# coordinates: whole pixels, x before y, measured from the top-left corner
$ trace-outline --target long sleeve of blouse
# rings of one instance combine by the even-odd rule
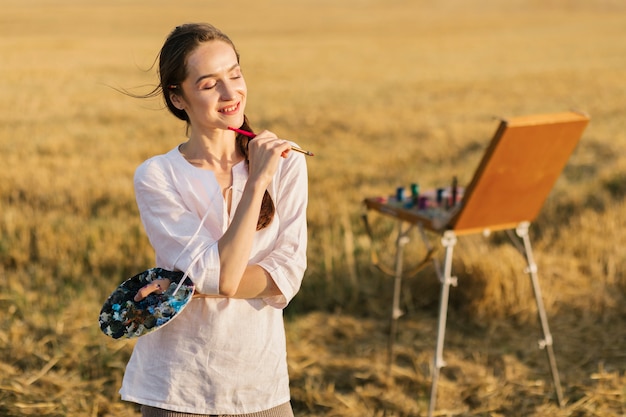
[[[248,176],[245,162],[233,166],[232,204],[229,213],[219,185],[212,172],[192,166],[176,148],[166,154],[154,157],[143,163],[136,171],[134,181],[136,198],[142,221],[151,244],[155,250],[157,266],[174,270],[186,271],[201,293],[218,295],[220,271],[218,241],[227,229],[240,201]],[[306,248],[307,238],[306,209],[308,197],[308,183],[305,156],[291,151],[281,163],[268,189],[276,208],[276,214],[270,226],[256,233],[248,264],[258,264],[268,272],[283,295],[265,298],[265,302],[277,308],[284,308],[299,290],[306,265]]]

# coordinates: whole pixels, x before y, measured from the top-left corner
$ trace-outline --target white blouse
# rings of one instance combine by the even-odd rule
[[[262,299],[194,298],[175,319],[164,327],[138,339],[127,367],[120,393],[124,400],[175,411],[200,414],[241,414],[262,411],[284,403],[290,400],[285,337],[282,310],[299,290],[305,269],[307,236],[306,213],[308,190],[307,169],[304,155],[291,151],[281,163],[268,190],[276,207],[275,217],[268,227],[256,233],[249,263],[261,265],[271,276],[283,295]],[[218,294],[220,269],[217,241],[227,229],[239,203],[248,175],[244,161],[233,167],[232,203],[230,215],[219,185],[212,171],[193,167],[176,148],[165,154],[150,158],[137,169],[134,182],[137,202],[144,227],[156,254],[156,266],[172,270],[188,271],[199,293]],[[200,223],[207,211],[211,211],[201,228]]]

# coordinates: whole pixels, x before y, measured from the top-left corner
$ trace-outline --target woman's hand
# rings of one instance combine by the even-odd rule
[[[171,282],[169,279],[157,279],[148,284],[140,289],[135,296],[134,299],[135,302],[138,302],[144,299],[150,294],[156,292],[160,294],[167,290]]]
[[[256,137],[248,143],[249,157],[249,181],[260,181],[259,186],[267,187],[271,181],[277,169],[281,157],[285,158],[291,149],[291,144],[287,141],[279,138],[272,132],[266,130],[256,135]]]

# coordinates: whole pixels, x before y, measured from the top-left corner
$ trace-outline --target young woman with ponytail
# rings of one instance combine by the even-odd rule
[[[121,391],[122,399],[142,404],[142,416],[163,416],[231,415],[255,417],[293,417],[290,401],[284,326],[282,311],[299,290],[306,266],[306,243],[307,170],[304,155],[290,150],[293,144],[268,131],[260,131],[253,140],[228,128],[252,131],[245,113],[247,89],[235,46],[225,34],[209,24],[185,24],[175,28],[166,39],[159,55],[159,85],[150,95],[162,94],[169,111],[187,124],[188,139],[167,153],[150,158],[137,168],[134,181],[136,198],[144,228],[155,251],[157,267],[188,272],[198,292],[189,304],[169,325],[138,339],[127,367]],[[134,299],[140,300],[155,291],[164,291],[171,283],[167,280],[156,280],[140,290]]]

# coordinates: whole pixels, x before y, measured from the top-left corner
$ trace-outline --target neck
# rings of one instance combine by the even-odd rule
[[[238,151],[236,146],[235,133],[230,131],[220,129],[214,131],[211,135],[201,134],[197,134],[192,131],[188,141],[181,146],[180,150],[183,156],[191,163],[196,166],[217,170],[225,170],[229,171],[232,166],[241,161],[243,157]]]

